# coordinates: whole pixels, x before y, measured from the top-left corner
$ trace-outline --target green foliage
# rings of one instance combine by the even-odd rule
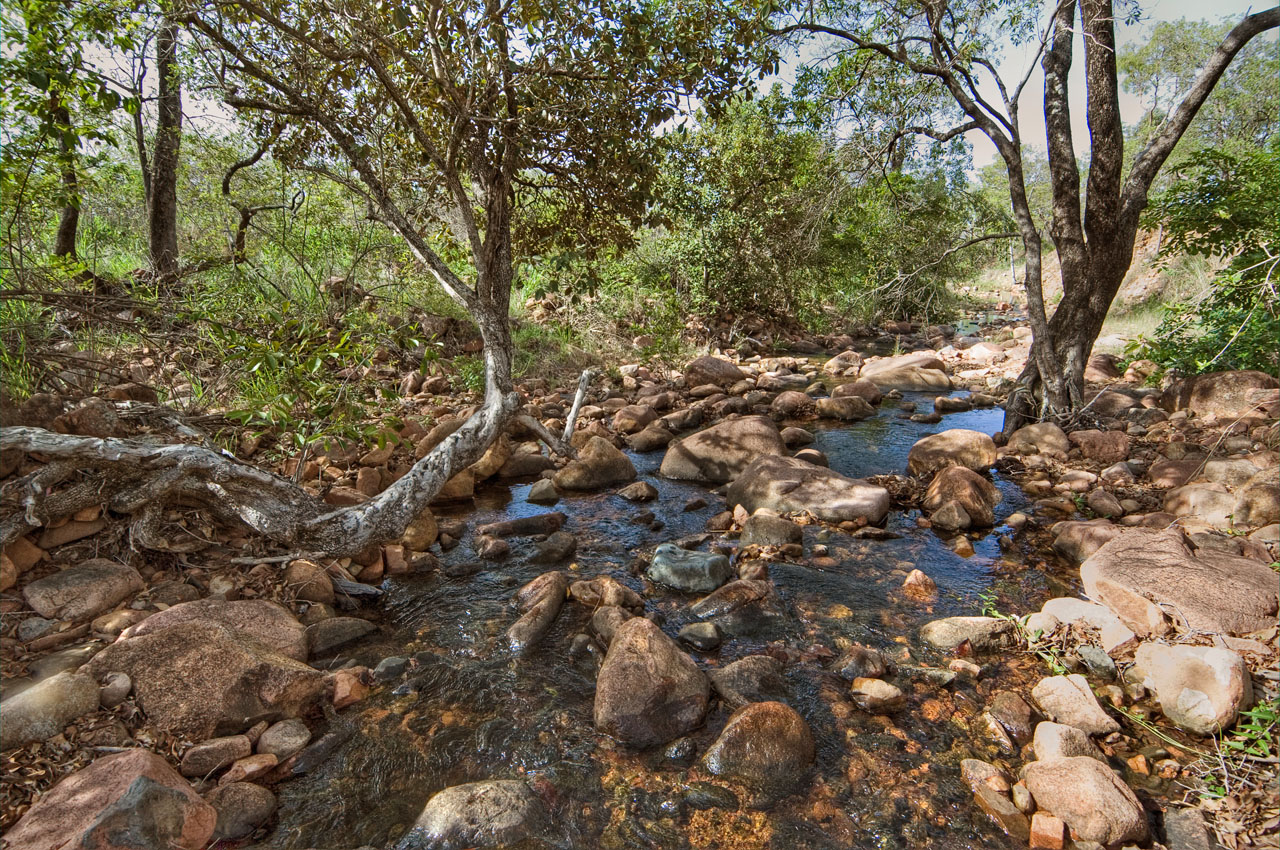
[[[1244,787],[1255,788],[1274,785],[1277,759],[1280,754],[1280,697],[1274,695],[1241,712],[1235,726],[1217,737],[1215,753],[1203,759],[1199,773],[1202,785],[1201,796],[1211,799],[1219,799]],[[1242,785],[1242,780],[1248,780],[1247,786]]]
[[[1280,337],[1280,300],[1277,296],[1276,273],[1280,255],[1280,209],[1274,200],[1280,196],[1280,137],[1263,149],[1237,155],[1213,148],[1194,153],[1176,171],[1177,183],[1154,199],[1148,214],[1150,222],[1165,226],[1167,238],[1161,253],[1164,258],[1185,254],[1230,258],[1226,268],[1214,279],[1209,289],[1198,297],[1169,304],[1164,319],[1150,339],[1139,338],[1132,351],[1165,366],[1188,374],[1225,369],[1258,369],[1275,373],[1280,363],[1276,342]]]

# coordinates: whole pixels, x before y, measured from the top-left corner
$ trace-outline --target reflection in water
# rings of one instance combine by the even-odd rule
[[[387,655],[415,656],[408,677],[341,717],[356,734],[313,773],[280,785],[280,822],[264,848],[388,846],[400,839],[430,796],[445,787],[479,779],[525,777],[552,809],[557,831],[537,847],[987,848],[1012,845],[975,810],[957,771],[960,758],[995,754],[981,749],[974,721],[993,685],[989,680],[940,687],[911,672],[914,665],[946,665],[915,644],[918,627],[933,617],[976,612],[975,596],[1017,565],[1005,564],[994,534],[972,540],[975,556],[962,559],[932,532],[918,528],[914,512],[896,512],[887,521],[901,539],[871,542],[814,526],[805,528],[806,552],[823,543],[831,561],[770,564],[770,575],[785,605],[785,618],[771,632],[727,640],[717,652],[693,654],[705,669],[764,651],[785,661],[791,703],[807,719],[818,743],[816,765],[807,789],[764,812],[749,809],[750,797],[741,787],[729,794],[706,773],[655,753],[631,753],[595,732],[591,721],[595,665],[568,653],[573,636],[585,630],[590,611],[569,602],[537,651],[518,661],[500,652],[497,641],[513,617],[509,602],[515,589],[547,569],[527,563],[528,541],[513,541],[513,558],[461,579],[440,572],[388,580],[383,634],[350,653],[357,662],[371,665]],[[645,595],[650,609],[661,613],[671,636],[687,621],[690,598],[652,586],[626,569],[637,552],[698,532],[724,504],[698,486],[657,478],[662,452],[632,456],[641,477],[658,487],[659,500],[639,507],[609,493],[572,496],[554,507],[570,516],[565,528],[580,537],[574,577],[608,574]],[[877,417],[850,425],[815,425],[816,444],[837,471],[857,477],[904,471],[908,449],[923,435],[958,427],[991,432],[1001,427],[1001,410],[953,414],[936,426],[905,421],[888,401]],[[884,649],[898,657],[909,707],[891,717],[873,717],[849,708],[847,686],[825,669],[833,653],[851,641]],[[472,508],[453,510],[472,525],[548,511],[525,500],[529,485],[483,489]],[[902,599],[897,592],[907,571],[918,566],[936,580],[941,598],[927,610]],[[693,741],[702,753],[723,725],[728,713],[716,706]],[[1044,575],[1028,569],[1017,573],[1016,587],[1029,598],[1043,595]],[[1004,496],[998,519],[1025,505],[1020,489],[994,476]],[[474,557],[466,542],[442,557],[446,565],[464,565]],[[656,530],[633,519],[651,509],[664,525]],[[712,504],[686,513],[684,504],[699,495]]]

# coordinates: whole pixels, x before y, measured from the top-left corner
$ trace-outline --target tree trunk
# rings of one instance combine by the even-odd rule
[[[158,76],[158,120],[151,165],[152,169],[148,194],[149,253],[153,270],[159,280],[170,282],[176,279],[178,271],[177,216],[177,174],[182,121],[181,90],[177,61],[178,27],[173,19],[165,18],[156,36],[156,60]]]
[[[60,176],[64,197],[54,244],[54,255],[72,260],[77,258],[76,242],[80,210],[76,151],[74,143],[68,136],[71,123],[69,111],[64,104],[59,103],[54,106],[53,115],[55,130],[67,130],[59,133],[58,141],[61,166]]]

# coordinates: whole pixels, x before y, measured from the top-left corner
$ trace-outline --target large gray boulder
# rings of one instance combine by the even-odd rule
[[[695,592],[710,592],[722,585],[732,576],[733,570],[727,557],[723,555],[686,550],[669,543],[658,545],[647,571],[652,580],[684,591]]]
[[[450,787],[438,792],[429,800],[412,828],[396,846],[396,850],[460,850],[464,848],[495,848],[516,844],[536,834],[546,823],[545,805],[523,780],[489,780]]]
[[[768,455],[780,456],[786,454],[786,446],[777,427],[769,418],[760,415],[728,419],[669,445],[660,468],[660,474],[666,477],[708,484],[723,484],[734,480],[756,457]]]
[[[709,700],[710,686],[707,678],[689,656],[685,653],[650,620],[638,617],[618,625],[597,678],[593,717],[596,728],[627,744],[641,748],[664,744],[691,731],[701,723]]]
[[[880,523],[889,511],[889,496],[886,490],[860,479],[851,479],[831,470],[793,458],[772,456],[761,456],[752,461],[732,483],[727,494],[729,506],[740,505],[750,513],[763,509],[776,513],[807,512],[819,519],[831,522],[838,522],[863,518],[870,524]]]
[[[685,367],[684,376],[688,387],[695,387],[711,384],[723,387],[728,387],[746,378],[746,374],[734,364],[724,359],[708,355],[704,355],[693,360]]]
[[[152,615],[142,622],[125,630],[121,637],[125,639],[156,633],[179,624],[197,621],[214,622],[245,633],[279,653],[299,661],[306,661],[308,657],[307,629],[283,606],[267,600],[245,600],[227,601],[217,597],[178,604]]]
[[[960,466],[980,472],[990,468],[997,459],[996,447],[991,437],[981,432],[965,429],[949,429],[936,434],[929,435],[917,441],[909,451],[907,471],[911,476],[923,476],[949,466]]]
[[[945,366],[933,351],[913,353],[865,363],[859,377],[870,381],[882,390],[897,389],[911,391],[947,391],[952,388],[951,381],[944,371]]]

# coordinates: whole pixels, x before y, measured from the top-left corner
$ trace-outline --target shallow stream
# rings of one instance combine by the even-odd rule
[[[975,554],[962,558],[932,531],[916,526],[916,512],[891,511],[886,527],[900,538],[870,541],[818,526],[805,527],[805,556],[796,563],[770,562],[769,573],[788,611],[783,623],[750,638],[731,638],[714,652],[690,652],[704,670],[762,651],[785,661],[790,702],[808,721],[817,742],[817,762],[802,790],[766,810],[752,809],[748,793],[659,751],[631,752],[592,728],[595,661],[569,652],[574,635],[585,631],[591,611],[569,601],[537,650],[514,659],[498,643],[514,616],[510,601],[516,589],[551,567],[529,563],[531,541],[514,538],[512,558],[456,579],[441,571],[390,579],[385,584],[383,628],[345,655],[371,667],[386,656],[417,656],[417,669],[340,717],[352,736],[313,772],[279,786],[279,822],[264,848],[392,846],[411,825],[429,797],[447,786],[485,779],[525,777],[553,811],[554,827],[538,848],[995,848],[1016,846],[979,810],[959,776],[960,759],[998,755],[984,740],[976,719],[993,692],[1029,676],[1035,664],[1026,656],[989,659],[978,682],[959,679],[946,687],[904,670],[896,681],[908,695],[908,707],[890,717],[872,716],[848,705],[848,686],[826,668],[851,641],[889,651],[901,666],[946,668],[948,660],[919,644],[918,628],[935,617],[980,613],[980,594],[997,591],[1005,610],[1035,610],[1057,580],[1000,541],[1002,519],[1028,505],[1019,487],[992,472],[1004,497],[992,532],[969,537]],[[659,499],[639,506],[610,493],[564,497],[553,509],[527,503],[528,484],[487,488],[459,515],[470,526],[558,509],[579,541],[571,578],[609,574],[644,595],[649,610],[659,610],[672,637],[689,619],[681,612],[695,599],[654,585],[627,570],[636,554],[702,532],[709,517],[723,509],[723,500],[702,487],[659,478],[660,452],[631,456],[641,477],[659,489]],[[952,414],[936,425],[908,422],[888,399],[874,419],[831,425],[808,423],[833,469],[854,477],[904,472],[908,450],[921,436],[953,427],[993,433],[1003,422],[999,408]],[[929,606],[903,598],[899,586],[913,567],[935,579],[940,599]],[[692,737],[700,755],[720,731],[729,712],[715,701],[705,723]],[[441,559],[446,567],[475,562],[468,538]],[[818,567],[810,554],[816,544],[827,546],[831,560]],[[686,503],[700,496],[709,506],[686,512]],[[651,509],[662,527],[635,520]],[[929,410],[926,396],[906,395]]]

